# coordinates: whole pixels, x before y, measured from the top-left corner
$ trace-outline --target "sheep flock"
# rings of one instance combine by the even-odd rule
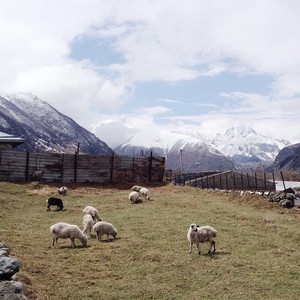
[[[75,248],[75,240],[78,239],[81,243],[83,247],[87,246],[88,242],[92,237],[91,232],[95,232],[96,240],[102,241],[102,236],[106,234],[106,240],[107,242],[111,241],[110,237],[116,239],[118,232],[113,224],[104,220],[100,215],[99,209],[87,204],[82,210],[83,215],[82,218],[82,229],[77,225],[64,222],[59,222],[50,226],[50,231],[53,236],[51,246],[58,247],[58,239],[71,239],[71,248]],[[209,247],[208,254],[216,252],[216,239],[218,231],[211,226],[210,225],[200,226],[195,223],[193,223],[188,227],[187,238],[189,245],[189,249],[188,253],[192,254],[193,245],[195,244],[198,250],[198,254],[201,255],[200,244],[209,243]],[[137,185],[134,185],[129,192],[128,198],[131,204],[141,203],[145,200],[150,201],[152,196],[148,188]],[[48,212],[50,209],[50,205],[57,205],[58,210],[62,210],[63,204],[61,199],[55,197],[51,197],[47,200],[48,206]],[[62,187],[57,190],[60,195],[66,195],[67,189],[66,187]]]

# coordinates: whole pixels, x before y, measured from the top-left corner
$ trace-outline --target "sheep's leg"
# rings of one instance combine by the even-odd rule
[[[191,240],[189,250],[189,254],[193,253],[192,252],[192,249],[193,243]]]
[[[57,243],[58,237],[55,236],[53,237],[52,246],[57,247]]]
[[[210,243],[210,248],[208,252],[208,253],[215,252],[216,248],[215,247],[215,242],[213,239]],[[213,251],[211,251],[212,249],[213,247]]]
[[[201,253],[200,248],[200,244],[198,243],[196,243],[198,251],[199,256]]]
[[[110,241],[109,236],[109,234],[107,234],[107,242],[109,242]]]
[[[72,248],[75,248],[75,238],[71,238],[71,244]]]

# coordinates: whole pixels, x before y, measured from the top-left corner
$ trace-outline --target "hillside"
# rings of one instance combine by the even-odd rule
[[[300,143],[298,143],[286,147],[281,150],[277,156],[274,162],[268,169],[270,171],[295,171],[299,173],[300,173]]]
[[[0,132],[2,132],[24,138],[25,142],[16,149],[37,152],[56,152],[73,153],[76,151],[79,143],[81,153],[96,154],[110,154],[114,151],[108,147],[107,144],[100,140],[94,135],[82,127],[69,117],[62,114],[47,103],[28,93],[21,93],[13,95],[8,95],[4,97],[0,97]]]

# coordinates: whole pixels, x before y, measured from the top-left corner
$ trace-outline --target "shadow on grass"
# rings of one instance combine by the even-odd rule
[[[210,257],[211,259],[215,259],[219,257],[220,256],[227,255],[231,255],[231,252],[227,252],[217,251],[219,252],[206,253],[202,253],[199,255]]]

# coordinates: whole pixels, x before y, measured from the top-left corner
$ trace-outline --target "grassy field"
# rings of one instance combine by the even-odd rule
[[[187,187],[176,187],[169,185],[151,188],[153,200],[134,205],[130,204],[128,198],[130,186],[116,188],[96,186],[70,186],[68,196],[62,197],[66,210],[46,212],[46,199],[50,196],[57,196],[57,186],[33,183],[29,184],[16,184],[0,182],[0,240],[7,242],[13,248],[10,255],[19,259],[22,268],[18,274],[19,280],[24,283],[29,299],[70,299],[74,300],[91,299],[271,299],[298,299],[300,290],[300,210],[296,208],[288,210],[267,202],[265,199],[247,195],[242,197],[228,193],[205,191]],[[59,240],[59,248],[51,248],[52,237],[48,228],[58,220],[82,226],[82,210],[87,205],[92,205],[98,208],[103,219],[114,224],[118,231],[118,238],[111,242],[97,241],[94,232],[85,249],[77,242],[77,248],[71,249],[70,240]],[[195,247],[192,254],[188,254],[188,244],[186,236],[189,226],[193,222],[203,225],[211,225],[219,231],[216,244],[217,250],[215,254],[207,254],[208,244],[202,244],[202,254],[198,255]]]

